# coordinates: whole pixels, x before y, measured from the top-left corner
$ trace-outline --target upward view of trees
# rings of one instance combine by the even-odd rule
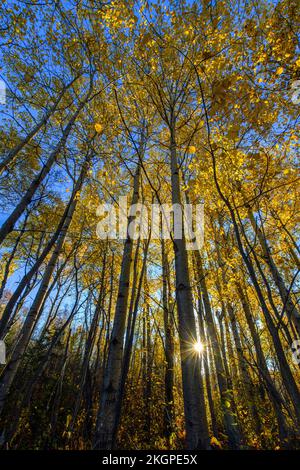
[[[4,449],[296,449],[300,447],[300,396],[299,211],[298,140],[300,103],[299,8],[297,0],[176,0],[160,1],[134,0],[75,0],[11,1],[0,4],[0,77],[6,88],[6,102],[0,105],[1,266],[0,273],[0,339],[6,350],[6,362],[0,366],[0,447]],[[187,204],[204,207],[203,244],[183,225],[180,233],[167,221],[166,210],[161,210],[156,228],[150,218],[152,205],[181,209]],[[96,227],[110,218],[110,235],[100,237]],[[124,233],[113,235],[123,219]],[[127,209],[120,203],[127,197]]]

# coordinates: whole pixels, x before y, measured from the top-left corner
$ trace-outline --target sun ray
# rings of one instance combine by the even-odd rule
[[[204,350],[204,346],[202,342],[200,341],[198,341],[193,344],[193,350],[200,355],[203,351]]]

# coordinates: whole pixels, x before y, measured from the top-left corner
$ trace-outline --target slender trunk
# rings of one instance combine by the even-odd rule
[[[286,239],[286,241],[288,245],[288,250],[290,254],[291,258],[292,258],[296,265],[298,270],[300,270],[300,260],[298,256],[296,251],[293,247],[288,239]]]
[[[231,375],[229,368],[229,363],[228,358],[227,360],[228,355],[226,351],[226,343],[225,338],[224,325],[223,323],[225,311],[224,310],[218,314],[216,314],[218,320],[220,337],[220,345],[222,356],[225,373],[227,382],[227,388],[231,390],[233,390],[232,380]],[[230,353],[230,349],[229,352],[229,356],[232,360],[233,362],[233,357]]]
[[[8,330],[11,316],[17,302],[23,291],[33,278],[37,274],[40,267],[50,252],[57,240],[61,232],[64,225],[74,199],[75,193],[74,195],[75,188],[73,192],[56,229],[54,233],[41,253],[37,258],[35,262],[28,272],[24,275],[18,284],[18,286],[7,303],[3,312],[0,322],[0,339],[2,339],[5,335]]]
[[[13,162],[18,153],[31,141],[40,130],[47,122],[52,115],[56,110],[58,105],[66,92],[74,83],[79,77],[76,77],[72,80],[65,86],[63,88],[57,97],[53,104],[46,113],[41,119],[23,139],[12,149],[9,152],[0,163],[0,175],[5,168],[6,167]]]
[[[262,348],[259,335],[256,329],[248,303],[242,287],[238,281],[236,284],[238,293],[244,312],[254,346],[255,349],[258,367],[258,372],[264,381],[265,387],[272,403],[276,417],[280,441],[284,444],[288,434],[288,430],[282,408],[283,406],[283,401],[270,374]]]
[[[280,370],[284,385],[290,397],[293,404],[297,420],[300,424],[300,393],[285,355],[279,335],[279,333],[274,323],[258,281],[250,256],[246,254],[241,238],[239,230],[233,210],[231,208],[230,210],[238,246],[240,252],[243,260],[247,268],[259,300],[261,308],[263,312],[267,326],[271,336],[278,361]]]
[[[143,326],[143,355],[144,359],[143,362],[143,390],[144,412],[144,431],[146,438],[147,442],[151,445],[151,403],[152,379],[152,349],[154,352],[154,345],[152,346],[150,326],[150,309],[148,299],[149,298],[145,297],[144,307]],[[144,290],[147,295],[149,291],[148,287],[147,273],[144,280]]]
[[[203,303],[204,303],[208,333],[212,346],[212,350],[216,369],[217,381],[221,398],[221,403],[223,414],[224,425],[228,439],[229,447],[233,449],[239,449],[241,444],[241,440],[236,420],[233,413],[232,390],[228,389],[228,386],[226,378],[226,372],[224,367],[220,345],[216,330],[205,278],[204,271],[202,265],[202,260],[199,251],[195,250],[195,255],[198,272],[199,281],[203,295]]]
[[[62,359],[61,366],[61,370],[58,382],[56,388],[51,409],[50,427],[51,431],[50,435],[46,439],[44,448],[51,450],[56,445],[55,438],[57,435],[56,431],[59,414],[59,406],[61,402],[63,383],[65,375],[67,365],[67,361],[69,349],[71,334],[71,329],[70,327],[68,334],[66,342],[65,350]],[[52,444],[54,440],[54,445]]]
[[[176,233],[173,240],[175,259],[176,283],[176,296],[179,321],[179,332],[181,359],[182,378],[186,434],[186,444],[188,449],[207,449],[209,445],[208,428],[204,397],[204,391],[200,367],[199,355],[191,353],[193,346],[197,341],[197,335],[193,304],[192,293],[189,276],[188,259],[186,247],[186,242],[184,234],[184,227],[182,227],[182,237],[176,239]],[[178,206],[182,209],[180,190],[179,171],[177,157],[175,134],[175,124],[174,119],[171,125],[170,134],[171,180],[172,188],[172,204]]]
[[[31,202],[34,195],[40,186],[40,185],[49,173],[58,155],[65,145],[69,135],[78,116],[88,100],[92,90],[91,86],[90,89],[83,101],[78,106],[75,112],[72,116],[64,130],[61,139],[49,156],[46,162],[40,172],[34,179],[26,192],[11,214],[3,224],[0,230],[0,245],[8,234],[13,230],[16,223],[27,207]]]
[[[204,346],[202,356],[204,367],[206,390],[208,401],[210,413],[211,421],[211,425],[213,436],[217,438],[219,434],[215,409],[212,391],[211,379],[212,375],[212,364],[209,365],[209,349],[206,336],[204,322],[204,310],[203,306],[200,286],[198,286],[198,317],[199,323],[200,341]]]
[[[17,249],[18,246],[23,235],[25,231],[26,226],[29,214],[29,212],[28,212],[25,217],[22,227],[18,236],[15,242],[7,261],[5,265],[3,276],[0,289],[0,299],[1,299],[4,292],[8,277],[9,277],[9,273],[11,265],[14,259]],[[2,320],[1,318],[0,323]]]
[[[253,395],[253,384],[248,367],[244,354],[242,345],[238,329],[236,317],[235,317],[233,308],[229,304],[228,308],[229,318],[233,335],[235,345],[237,353],[239,365],[240,370],[242,379],[242,384],[245,393],[247,406],[250,404],[250,410],[252,418],[254,424],[255,432],[259,435],[262,431],[261,421],[255,401],[255,397]]]
[[[53,272],[59,256],[70,224],[77,204],[77,200],[76,196],[81,189],[88,165],[89,164],[90,154],[88,154],[84,163],[79,177],[76,183],[73,195],[73,200],[69,207],[68,213],[55,247],[42,279],[37,293],[31,307],[28,312],[20,333],[17,343],[12,353],[10,360],[5,368],[1,378],[0,393],[0,413],[3,411],[4,405],[14,379],[29,341],[42,303],[46,293]]]
[[[117,401],[117,410],[113,436],[113,444],[114,446],[117,437],[117,433],[121,415],[122,404],[125,393],[126,381],[128,374],[131,357],[136,322],[143,283],[146,269],[146,265],[150,240],[150,236],[144,250],[143,262],[136,293],[135,300],[131,317],[130,324],[129,323],[129,315],[128,318],[128,336],[126,339],[123,362],[122,367],[122,373],[119,390]]]
[[[125,345],[124,349],[126,352],[129,342],[130,342],[130,338],[132,327],[134,308],[136,298],[138,283],[138,266],[140,247],[140,236],[137,241],[134,258],[133,265],[132,285],[130,301],[128,312],[127,326],[126,329]]]
[[[300,313],[293,301],[291,297],[291,290],[287,288],[283,279],[278,269],[274,260],[267,240],[262,230],[258,225],[250,209],[248,211],[248,216],[252,226],[257,236],[261,246],[263,253],[264,259],[269,269],[273,279],[278,289],[281,298],[283,303],[284,308],[290,321],[292,321],[297,331],[299,338],[300,336]]]
[[[94,313],[90,327],[88,331],[88,335],[85,347],[84,355],[81,370],[80,377],[80,381],[77,395],[72,415],[72,419],[70,424],[69,431],[72,433],[74,429],[81,403],[83,393],[85,385],[88,372],[90,359],[94,345],[101,311],[103,309],[104,289],[105,272],[106,264],[106,252],[105,250],[102,268],[101,283],[99,293]]]
[[[164,346],[166,363],[165,376],[165,414],[164,418],[165,432],[166,437],[169,438],[173,431],[174,409],[174,398],[173,394],[174,380],[174,354],[173,331],[171,315],[169,303],[168,286],[169,267],[164,238],[161,239],[162,261],[162,286],[163,290],[162,295],[163,308],[164,322],[165,342]]]
[[[133,241],[127,228],[127,237],[124,246],[116,307],[112,332],[109,345],[107,364],[105,368],[99,408],[97,419],[94,443],[93,447],[96,449],[111,449],[113,444],[114,429],[117,413],[117,397],[119,389],[122,371],[123,347],[129,290],[130,275],[132,260]],[[140,163],[138,163],[135,171],[132,201],[132,205],[137,204],[139,199],[140,179]],[[135,216],[131,215],[128,218],[128,228],[130,224],[134,224]],[[144,140],[142,137],[140,149],[143,151],[144,147]]]

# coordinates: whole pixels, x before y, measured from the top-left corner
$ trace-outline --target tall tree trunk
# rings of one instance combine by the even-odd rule
[[[285,418],[282,410],[283,402],[279,392],[270,374],[262,348],[259,335],[257,331],[253,320],[251,311],[241,284],[238,281],[236,284],[238,293],[245,315],[255,349],[258,367],[258,372],[264,381],[265,387],[272,403],[276,417],[279,435],[281,443],[285,445],[288,435],[288,430]]]
[[[6,334],[8,330],[11,316],[16,305],[24,289],[37,274],[40,267],[50,252],[58,238],[61,232],[62,228],[64,224],[73,200],[74,195],[72,194],[69,202],[66,207],[57,227],[54,233],[44,248],[42,252],[37,258],[35,262],[28,272],[24,274],[21,280],[20,280],[16,289],[10,298],[6,305],[0,320],[0,339],[2,339]],[[25,294],[27,295],[26,289]]]
[[[149,238],[144,249],[144,253],[142,267],[138,283],[135,299],[134,305],[131,307],[133,308],[132,315],[128,316],[128,335],[126,338],[123,362],[122,367],[122,372],[118,396],[117,399],[117,410],[113,436],[113,447],[117,437],[117,433],[121,415],[122,404],[125,393],[126,381],[129,369],[130,362],[131,358],[132,348],[139,305],[144,278],[146,270],[146,265],[147,261],[148,251],[150,240],[150,235]]]
[[[106,260],[106,251],[105,249],[103,260],[101,280],[99,293],[90,327],[88,331],[88,335],[85,347],[84,355],[81,370],[79,387],[72,415],[72,419],[68,430],[72,433],[74,429],[81,403],[82,397],[86,382],[89,368],[90,359],[95,342],[100,315],[103,309],[104,291],[105,276]]]
[[[205,311],[208,334],[212,345],[212,349],[216,370],[217,380],[221,398],[221,403],[223,414],[224,425],[228,438],[229,447],[233,449],[239,449],[241,444],[241,440],[236,420],[233,413],[232,390],[228,389],[228,386],[226,378],[226,372],[224,367],[220,345],[215,326],[206,283],[204,271],[202,265],[202,260],[199,252],[197,249],[195,252],[196,263],[198,271],[199,282],[203,295],[203,300]]]
[[[233,210],[230,209],[232,220],[239,250],[243,260],[247,268],[252,281],[260,303],[270,335],[272,339],[284,385],[290,397],[293,404],[298,423],[300,423],[300,393],[285,355],[279,335],[279,333],[274,323],[265,300],[250,256],[246,254],[241,238],[239,230]]]
[[[69,207],[67,215],[53,252],[45,271],[35,298],[28,312],[20,333],[17,343],[14,348],[10,360],[5,368],[1,377],[0,390],[0,414],[2,413],[6,399],[9,393],[10,389],[19,367],[24,353],[29,341],[42,303],[46,293],[53,272],[59,256],[69,227],[77,204],[77,200],[76,195],[80,192],[88,167],[91,156],[90,153],[88,153],[75,186],[73,193],[73,199]]]
[[[161,239],[162,261],[162,298],[163,306],[164,324],[165,342],[164,346],[166,363],[165,374],[165,414],[164,418],[165,432],[166,437],[169,438],[173,431],[174,409],[174,397],[173,393],[174,379],[174,353],[173,330],[169,301],[168,285],[169,267],[164,238]]]
[[[89,90],[82,102],[81,101],[65,128],[59,142],[49,156],[46,162],[40,172],[33,180],[26,192],[11,214],[3,224],[0,230],[0,245],[6,237],[14,228],[15,224],[26,208],[31,202],[34,195],[40,186],[40,185],[49,173],[58,155],[65,145],[69,135],[77,118],[89,99],[92,91],[92,82]]]
[[[74,83],[78,79],[80,75],[79,75],[73,79],[66,85],[63,88],[57,97],[53,104],[41,119],[23,139],[12,149],[8,153],[0,163],[0,175],[7,166],[13,162],[15,158],[18,154],[35,136],[40,130],[47,122],[52,115],[56,110],[61,100],[66,92]]]
[[[12,261],[13,261],[19,244],[22,237],[25,231],[29,214],[29,212],[27,212],[25,216],[23,224],[18,236],[17,237],[14,243],[14,244],[7,261],[5,265],[4,271],[0,288],[0,299],[1,299],[4,292],[8,277],[9,277],[9,273]],[[2,322],[3,314],[2,317],[0,321],[0,325]]]
[[[117,397],[119,390],[122,371],[123,352],[123,348],[129,291],[130,274],[132,261],[132,256],[133,242],[128,229],[130,225],[134,224],[135,218],[134,214],[128,217],[127,236],[124,246],[119,283],[118,295],[112,332],[109,345],[107,364],[105,368],[104,376],[97,419],[95,435],[93,447],[96,449],[111,449],[113,444],[114,429],[117,413]],[[133,188],[132,205],[137,204],[139,199],[141,165],[138,163],[135,171]],[[142,135],[140,147],[140,155],[144,153],[144,138]]]
[[[186,434],[186,444],[188,449],[207,449],[209,445],[208,429],[204,397],[204,392],[198,354],[191,353],[193,346],[197,341],[197,335],[193,304],[193,299],[189,276],[188,260],[184,230],[182,226],[182,238],[176,238],[176,233],[173,240],[175,259],[176,283],[176,296],[179,322],[179,332],[181,359],[182,378]],[[182,208],[180,189],[179,171],[177,159],[175,132],[175,119],[171,117],[170,140],[171,176],[172,192],[172,203],[178,205]]]
[[[262,431],[261,421],[255,401],[255,397],[253,395],[253,384],[248,367],[247,363],[245,359],[242,345],[235,316],[234,311],[232,306],[228,305],[228,312],[232,331],[235,345],[237,353],[239,366],[241,374],[242,380],[242,385],[245,391],[246,401],[247,405],[250,404],[250,410],[256,433],[259,435]]]
[[[152,349],[154,352],[154,345],[152,345],[151,337],[150,318],[150,313],[149,300],[147,296],[149,289],[147,277],[147,272],[144,279],[145,301],[143,311],[143,390],[144,412],[144,431],[146,438],[147,442],[151,443],[151,402],[152,380]]]
[[[291,295],[291,291],[287,288],[283,279],[277,267],[272,255],[268,242],[262,229],[258,225],[251,210],[249,208],[248,212],[248,216],[254,231],[257,236],[261,246],[263,254],[264,259],[269,269],[275,283],[277,287],[283,303],[283,307],[285,310],[290,321],[294,323],[296,329],[299,337],[300,337],[300,313],[293,301]]]
[[[211,421],[211,425],[213,436],[217,438],[219,434],[215,409],[212,391],[211,378],[213,374],[212,368],[212,364],[209,365],[209,347],[206,336],[204,322],[204,310],[202,300],[201,289],[199,284],[198,286],[198,317],[199,323],[200,341],[204,346],[202,356],[204,367],[205,378],[206,390],[208,401],[210,413]]]

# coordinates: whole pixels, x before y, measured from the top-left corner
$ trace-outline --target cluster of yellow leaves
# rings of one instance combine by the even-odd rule
[[[103,127],[100,123],[96,123],[94,126],[95,130],[97,133],[101,133],[103,129]]]
[[[189,146],[188,149],[188,153],[193,154],[197,153],[196,152],[196,147],[192,145],[193,146]]]

